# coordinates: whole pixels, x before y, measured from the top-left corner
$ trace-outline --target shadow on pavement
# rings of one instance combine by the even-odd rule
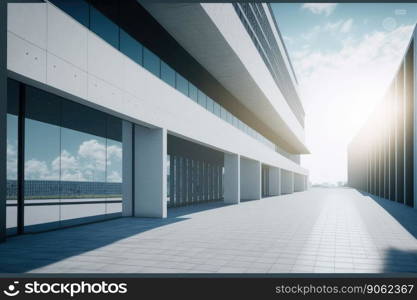
[[[230,205],[231,204],[225,204],[224,201],[217,201],[213,202],[201,203],[198,204],[185,206],[168,208],[168,213],[167,211],[168,218],[175,218],[186,215],[199,212],[204,211],[221,208],[222,207]]]
[[[406,272],[417,273],[417,251],[404,251],[399,249],[391,248],[386,251],[384,259],[384,268],[382,272],[387,273]]]
[[[163,226],[183,221],[189,219],[186,215],[203,211],[220,208],[226,206],[223,201],[218,201],[168,209],[168,215],[166,219],[148,218],[121,218],[67,228],[46,232],[31,234],[27,234],[8,238],[4,243],[0,244],[0,273],[23,273],[75,256],[97,249],[101,248],[129,237]]]
[[[386,211],[394,218],[412,235],[417,239],[417,210],[403,204],[399,203],[383,198],[365,192],[357,191],[364,196],[367,196],[371,198]]]
[[[0,273],[21,273],[26,272],[75,256],[103,247],[143,232],[174,223],[186,220],[187,218],[172,217],[165,219],[137,218],[121,218],[59,230],[33,234],[27,234],[8,238],[4,243],[0,244]]]

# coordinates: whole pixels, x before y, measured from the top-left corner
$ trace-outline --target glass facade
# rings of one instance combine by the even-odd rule
[[[90,25],[89,19],[90,7],[88,3],[86,1],[82,0],[53,0],[52,2],[57,6],[59,7],[65,12],[82,24],[87,27],[91,26]]]
[[[153,74],[158,77],[160,77],[160,64],[161,62],[159,58],[153,52],[146,48],[144,48],[143,57],[143,65],[147,70]]]
[[[6,175],[7,184],[6,191],[6,226],[8,234],[15,234],[17,226],[17,194],[18,146],[18,114],[19,110],[18,106],[19,100],[19,85],[14,81],[8,80],[8,92],[7,115],[7,153],[6,164],[7,168]]]
[[[194,102],[198,102],[198,89],[193,84],[189,83],[189,96]]]
[[[115,48],[119,49],[119,27],[111,21],[105,16],[91,5],[90,10],[90,29],[107,42]]]
[[[187,80],[182,76],[180,74],[176,73],[176,88],[185,95],[190,97],[191,99],[191,95],[189,95],[189,84]]]
[[[195,159],[188,157],[169,154],[168,187],[169,193],[167,207],[175,207],[193,204],[218,201],[223,200],[223,165],[216,163],[206,161],[202,159]]]
[[[176,84],[176,80],[175,71],[168,65],[165,62],[161,61],[161,79],[165,82],[171,86],[175,88]]]
[[[122,121],[117,118],[35,88],[10,80],[9,91],[8,135],[7,140],[8,149],[7,188],[7,225],[10,235],[17,226],[17,201],[23,201],[24,231],[29,232],[67,226],[121,215],[122,207]],[[24,121],[24,143],[20,148],[24,149],[24,186],[23,200],[18,197],[18,180],[17,161],[18,137],[17,123],[20,118]],[[24,90],[24,109],[17,109],[19,87]]]
[[[281,54],[281,52],[265,11],[263,3],[250,3],[242,2],[240,3],[233,3],[236,12],[240,18],[254,44],[277,85],[283,93],[287,102],[300,124],[304,127],[304,113],[301,102],[292,82],[291,76],[285,65],[284,59]],[[295,79],[295,73],[293,72],[291,62],[289,67]],[[286,52],[285,45],[283,45],[286,55],[288,55]],[[272,10],[269,8],[269,9],[273,16]],[[279,35],[280,35],[278,28],[277,30]]]
[[[142,65],[143,63],[143,46],[137,41],[124,31],[125,30],[120,29],[120,51],[130,58],[138,64]]]

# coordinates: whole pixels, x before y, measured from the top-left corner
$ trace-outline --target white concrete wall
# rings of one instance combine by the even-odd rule
[[[165,218],[167,214],[167,133],[165,129],[151,129],[135,125],[134,132],[134,183],[135,187],[134,208],[134,216],[141,217],[152,217]]]
[[[281,194],[289,194],[294,192],[294,174],[295,173],[284,170],[281,170]]]
[[[170,133],[225,152],[238,154],[274,166],[307,175],[307,170],[272,150],[208,111],[162,81],[109,45],[96,35],[51,4],[41,3],[32,3],[16,4],[8,4],[9,13],[8,24],[8,69],[44,85],[59,89],[67,93],[76,101],[116,115],[136,123],[151,127],[167,128]]]
[[[241,157],[240,162],[240,196],[242,200],[256,200],[261,199],[262,195],[261,184],[261,162],[244,158]]]
[[[223,178],[224,198],[224,202],[230,204],[239,204],[240,202],[240,159],[239,155],[224,153],[224,173]]]

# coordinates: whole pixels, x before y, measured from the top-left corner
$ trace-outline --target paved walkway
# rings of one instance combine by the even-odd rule
[[[11,238],[5,243],[0,245],[0,272],[30,272],[53,273],[58,272],[129,273],[304,273],[363,272],[367,273],[392,272],[417,272],[417,210],[386,200],[374,200],[352,189],[312,189],[308,191],[228,206],[217,203],[169,210],[169,216],[166,220],[126,218],[45,233]]]

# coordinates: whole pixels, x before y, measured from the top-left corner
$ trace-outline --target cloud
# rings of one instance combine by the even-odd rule
[[[109,175],[108,173],[107,180],[109,182],[122,182],[122,178],[120,173],[116,171],[112,171]]]
[[[333,12],[337,5],[336,3],[306,3],[302,5],[302,9],[307,9],[313,13],[314,14],[324,14],[327,16],[328,16]]]
[[[347,19],[349,20],[345,21],[341,27],[340,32],[342,33],[346,33],[350,32],[351,29],[353,24],[353,19]]]
[[[25,164],[25,173],[26,179],[33,180],[52,180],[79,181],[105,181],[106,161],[108,169],[110,165],[120,166],[120,161],[122,158],[122,148],[117,145],[112,145],[107,147],[107,160],[106,157],[106,145],[95,139],[82,142],[76,154],[72,155],[69,151],[63,149],[59,155],[49,163],[48,162],[35,159],[28,160]],[[107,181],[114,182],[122,182],[120,171],[107,169],[109,173],[107,176]],[[9,147],[9,153],[13,153],[13,147]]]
[[[8,140],[7,141],[7,179],[10,180],[16,180],[17,178],[17,151],[15,146]]]
[[[324,52],[307,48],[292,54],[293,64],[300,82],[300,93],[303,100],[306,112],[306,140],[313,154],[302,158],[302,165],[310,170],[312,182],[328,182],[346,180],[346,168],[347,162],[346,149],[347,145],[366,120],[384,94],[397,69],[402,58],[412,32],[413,26],[401,26],[392,31],[377,31],[359,38],[348,36],[341,40],[341,47],[338,51]],[[340,31],[344,25],[340,25]],[[343,24],[348,24],[346,20]]]
[[[96,169],[100,171],[105,171],[106,155],[106,149],[105,144],[101,143],[94,139],[88,141],[84,141],[79,147],[78,154],[81,158],[87,160],[89,164],[89,168]]]
[[[285,42],[289,45],[293,43],[294,41],[294,39],[288,36],[284,35],[283,34],[283,38]]]
[[[122,148],[118,146],[114,145],[112,145],[107,147],[107,155],[110,159],[109,158],[109,162],[111,162],[111,159],[115,158],[116,159],[122,159]]]
[[[307,41],[311,41],[315,39],[324,34],[329,36],[329,34],[334,35],[340,33],[346,33],[350,32],[351,29],[353,24],[353,19],[349,19],[345,21],[344,20],[340,20],[336,22],[327,22],[326,24],[322,25],[317,25],[312,28],[307,32],[301,35],[302,38]]]
[[[34,159],[31,159],[25,162],[25,179],[28,180],[36,180],[40,179],[49,180],[58,180],[60,175],[55,172],[52,172],[45,161],[42,161]]]

